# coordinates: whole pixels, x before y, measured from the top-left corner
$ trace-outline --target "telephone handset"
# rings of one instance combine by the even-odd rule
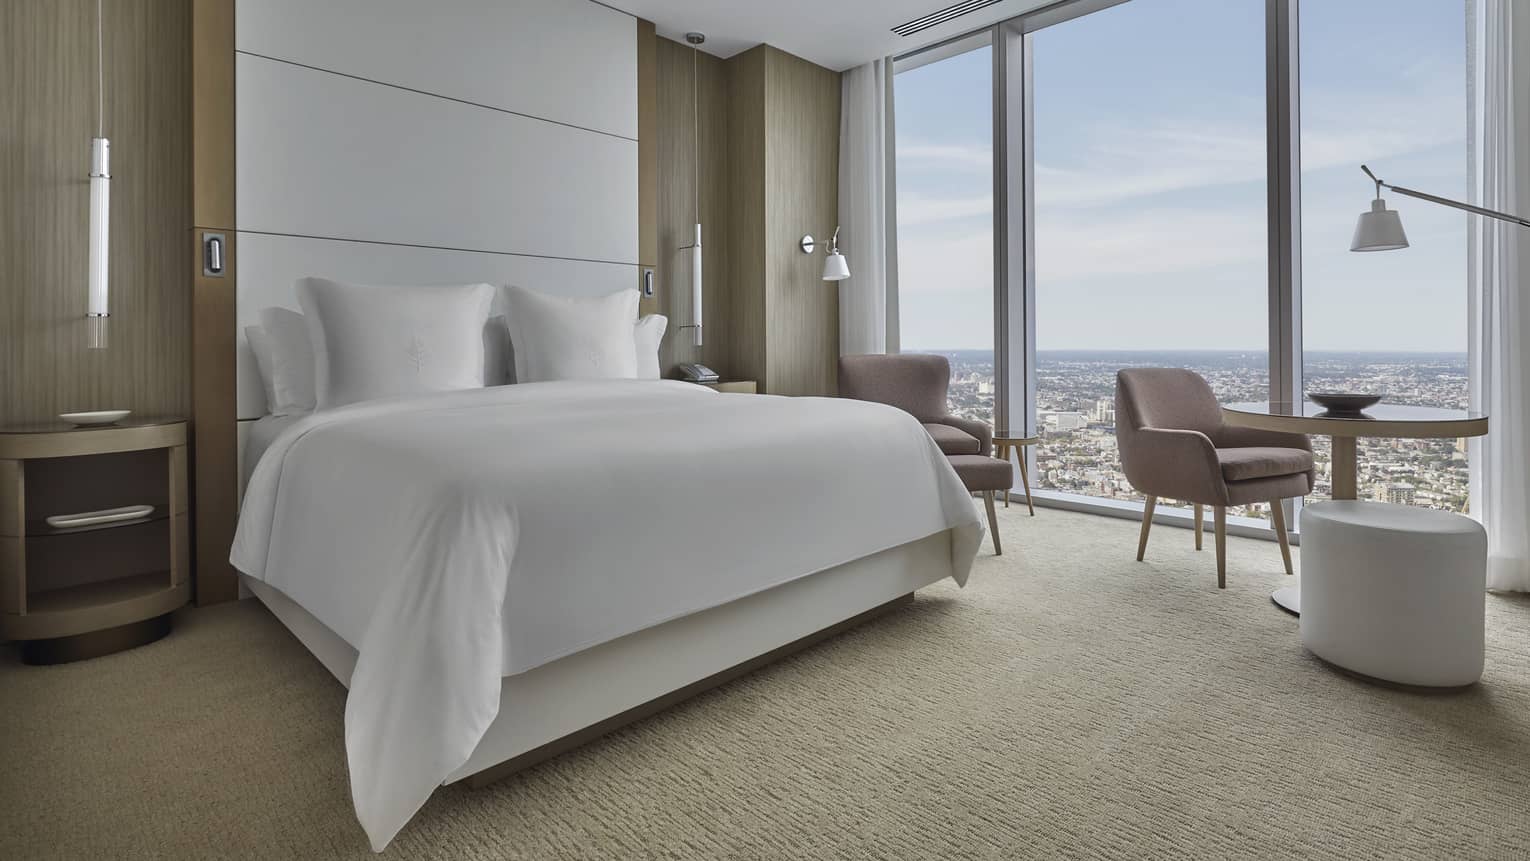
[[[680,363],[678,368],[682,378],[687,381],[699,383],[709,383],[719,381],[720,377],[718,373],[703,364],[697,363]]]

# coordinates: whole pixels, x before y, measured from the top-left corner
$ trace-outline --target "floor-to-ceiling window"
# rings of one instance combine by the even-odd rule
[[[936,352],[946,354],[952,362],[951,407],[955,414],[992,422],[994,406],[994,331],[992,113],[992,51],[986,43],[899,72],[896,81],[894,116],[896,127],[898,314],[900,348],[906,352]]]
[[[1116,369],[1143,365],[1185,366],[1203,374],[1223,401],[1281,399],[1321,390],[1375,391],[1396,403],[1465,407],[1466,220],[1457,212],[1393,195],[1414,242],[1404,251],[1355,255],[1347,249],[1355,218],[1368,204],[1372,187],[1358,170],[1365,161],[1387,179],[1453,197],[1466,196],[1466,0],[1079,0],[1050,6],[982,31],[980,50],[942,48],[900,59],[896,78],[899,322],[903,350],[945,351],[956,361],[955,408],[985,419],[997,405],[1002,426],[1034,432],[1032,484],[1041,492],[1118,507],[1139,500],[1124,480],[1115,446],[1112,394]],[[1466,496],[1465,448],[1448,441],[1362,440],[1360,491],[1365,498],[1460,509]],[[1329,492],[1327,439],[1318,438],[1319,497]]]
[[[1136,0],[1035,32],[1029,39],[1034,150],[1035,390],[1037,429],[1044,441],[1035,449],[1036,483],[1044,489],[1109,498],[1136,498],[1121,469],[1114,439],[1113,393],[1116,369],[1134,366],[1190,367],[1202,373],[1222,399],[1263,400],[1268,392],[1263,0]]]
[[[1365,162],[1383,179],[1458,199],[1467,197],[1466,4],[1463,0],[1348,0],[1302,3],[1300,14],[1304,378],[1306,391],[1383,392],[1389,402],[1466,408],[1467,215],[1447,208],[1388,193],[1388,205],[1400,212],[1411,242],[1410,249],[1359,254],[1348,251],[1357,214],[1368,206],[1374,187],[1358,167]],[[1451,440],[1360,440],[1360,497],[1461,511],[1467,499],[1466,447]],[[1318,495],[1329,492],[1327,439],[1315,440],[1320,473]]]

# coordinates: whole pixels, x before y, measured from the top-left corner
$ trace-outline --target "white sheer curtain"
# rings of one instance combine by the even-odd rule
[[[851,273],[848,279],[838,282],[840,309],[840,354],[845,355],[887,352],[887,147],[889,136],[887,109],[887,61],[877,60],[843,73],[839,171],[839,200],[840,244]]]
[[[1489,435],[1470,442],[1470,508],[1487,529],[1489,545],[1488,587],[1497,590],[1530,591],[1530,293],[1530,228],[1470,215],[1469,231],[1471,407],[1489,414]],[[1517,0],[1474,0],[1469,29],[1473,115],[1471,151],[1471,201],[1487,208],[1519,215],[1530,214],[1530,4]]]

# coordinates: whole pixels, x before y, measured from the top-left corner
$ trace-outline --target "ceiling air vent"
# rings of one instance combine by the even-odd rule
[[[909,21],[892,28],[892,32],[906,37],[962,16],[998,3],[1001,0],[964,0],[964,1]]]

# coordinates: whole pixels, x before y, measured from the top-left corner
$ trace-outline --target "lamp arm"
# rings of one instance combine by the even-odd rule
[[[1471,204],[1457,201],[1412,189],[1378,181],[1379,185],[1401,194],[1438,204],[1530,228],[1530,219],[1520,217],[1488,209]]]

